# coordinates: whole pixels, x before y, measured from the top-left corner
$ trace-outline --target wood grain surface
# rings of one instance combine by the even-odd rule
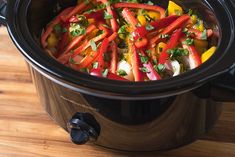
[[[109,150],[91,145],[78,146],[71,143],[66,132],[54,123],[48,116],[42,108],[37,97],[35,89],[33,85],[23,58],[12,42],[5,28],[0,28],[0,157],[128,157],[146,156],[149,157],[235,157],[235,103],[224,103],[222,115],[214,128],[206,135],[194,143],[174,150],[163,152],[139,153],[131,153]]]

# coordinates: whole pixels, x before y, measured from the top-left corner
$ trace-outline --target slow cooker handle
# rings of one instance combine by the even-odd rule
[[[7,2],[6,0],[0,0],[0,27],[2,25],[6,25],[6,16]]]

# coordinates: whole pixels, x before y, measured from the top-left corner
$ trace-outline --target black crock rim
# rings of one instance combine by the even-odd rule
[[[43,50],[32,38],[26,23],[28,1],[24,1],[16,0],[15,2],[11,1],[8,2],[7,17],[8,29],[11,37],[16,45],[28,62],[30,64],[41,73],[50,79],[64,86],[76,91],[87,94],[92,95],[110,98],[127,99],[147,99],[175,95],[190,90],[199,86],[207,80],[227,71],[231,68],[235,60],[235,56],[232,56],[231,50],[235,50],[234,41],[234,28],[235,26],[233,8],[229,1],[225,3],[220,0],[214,1],[211,3],[207,0],[205,1],[211,10],[215,13],[220,24],[220,27],[225,25],[230,27],[230,31],[226,34],[224,30],[220,29],[222,36],[220,45],[214,56],[208,61],[202,65],[200,67],[175,77],[158,81],[140,82],[125,82],[105,79],[92,76],[79,72],[73,70],[62,65],[53,59],[47,56],[43,51]],[[218,16],[222,12],[217,12],[213,9],[220,6],[218,4],[222,7],[227,16],[223,17]],[[223,23],[226,19],[230,23]],[[20,8],[22,10],[18,12]],[[34,55],[36,51],[37,55]]]

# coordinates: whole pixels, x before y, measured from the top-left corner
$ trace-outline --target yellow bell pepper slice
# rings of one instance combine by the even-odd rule
[[[147,13],[150,18],[155,20],[159,20],[161,15],[160,14],[159,12],[150,11]]]
[[[163,42],[161,42],[157,45],[157,49],[156,50],[158,54],[160,54],[166,46],[167,44]]]
[[[182,15],[183,13],[183,11],[182,7],[181,7],[172,1],[169,1],[168,8],[168,14],[171,15]]]
[[[141,25],[145,26],[147,23],[146,19],[144,15],[138,15],[137,18]]]
[[[217,48],[217,47],[214,46],[210,48],[210,49],[203,53],[201,57],[202,63],[206,62],[215,52]]]
[[[51,33],[47,40],[48,46],[49,47],[55,47],[57,45],[58,41],[58,40],[55,34],[53,33]]]

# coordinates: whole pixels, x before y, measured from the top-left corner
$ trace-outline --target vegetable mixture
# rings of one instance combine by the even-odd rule
[[[170,0],[167,10],[149,1],[148,3],[142,3],[137,0],[128,0],[124,2],[121,0],[78,0],[77,6],[67,8],[64,10],[48,24],[41,37],[41,43],[44,49],[53,57],[61,63],[78,71],[84,72],[94,76],[102,77],[110,79],[128,81],[143,81],[158,80],[175,76],[197,67],[206,61],[212,56],[216,49],[209,41],[213,34],[213,30],[206,27],[205,23],[194,11],[189,9],[185,10],[180,6]]]

